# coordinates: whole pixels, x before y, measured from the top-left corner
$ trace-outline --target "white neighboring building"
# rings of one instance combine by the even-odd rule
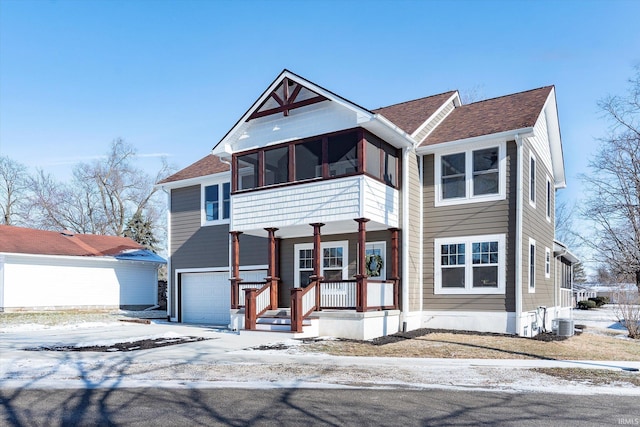
[[[158,267],[167,261],[128,238],[121,237],[52,232],[4,225],[0,225],[0,311],[55,310],[66,309],[113,308],[137,308],[158,305]]]

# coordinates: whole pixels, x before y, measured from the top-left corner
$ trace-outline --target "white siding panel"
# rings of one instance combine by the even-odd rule
[[[137,265],[130,262],[128,263],[121,262],[117,268],[116,273],[120,286],[120,305],[153,305],[157,304],[157,270],[156,266],[151,264]]]
[[[5,287],[4,304],[5,308],[37,307],[90,306],[118,306],[120,302],[118,280],[115,268],[116,261],[110,262],[84,262],[76,264],[68,260],[57,260],[53,259],[41,260],[32,259],[27,261],[15,259],[11,261],[7,260],[5,267]]]
[[[363,217],[368,218],[372,220],[386,225],[390,227],[398,227],[399,221],[399,191],[371,178],[365,177],[363,180],[364,193],[363,198],[364,202]]]
[[[534,137],[528,138],[535,152],[537,157],[545,166],[548,171],[552,171],[551,158],[548,134],[546,116],[541,113],[534,127]]]
[[[398,191],[368,177],[358,176],[310,183],[269,190],[264,190],[234,195],[232,206],[233,229],[240,231],[262,229],[266,227],[281,227],[301,225],[317,222],[327,223],[364,217],[389,226],[398,227],[399,198]]]
[[[289,116],[285,116],[281,113],[252,120],[244,125],[238,134],[231,140],[236,152],[292,140],[304,138],[344,129],[348,129],[358,126],[357,115],[356,113],[333,102],[323,102],[289,111]]]

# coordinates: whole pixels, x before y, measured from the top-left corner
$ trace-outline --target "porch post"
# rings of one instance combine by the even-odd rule
[[[399,302],[399,279],[400,281],[399,272],[399,228],[390,228],[389,230],[391,233],[391,275],[390,279],[394,281],[394,308],[398,310]]]
[[[319,311],[321,310],[320,302],[321,300],[320,289],[320,282],[323,278],[321,275],[321,262],[322,258],[321,251],[321,227],[326,224],[320,223],[313,223],[309,225],[314,227],[314,238],[313,242],[314,246],[313,271],[313,276],[310,277],[312,281],[316,282],[316,310]]]
[[[366,300],[367,296],[366,287],[366,280],[367,276],[366,271],[366,223],[370,220],[366,218],[358,218],[354,220],[358,223],[358,266],[356,278],[356,311],[361,312],[366,311]]]
[[[239,231],[231,231],[230,233],[232,240],[231,273],[232,277],[230,278],[231,284],[231,309],[238,309],[239,294],[238,285],[241,280],[239,270],[239,235],[243,233]]]
[[[277,277],[276,254],[276,246],[275,231],[279,230],[276,228],[264,228],[268,233],[268,276],[266,279],[270,286],[270,309],[275,310],[278,306],[278,284],[279,278]]]

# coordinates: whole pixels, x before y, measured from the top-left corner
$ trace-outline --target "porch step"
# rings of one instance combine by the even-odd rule
[[[261,331],[284,332],[291,332],[291,320],[289,317],[277,316],[261,316],[256,321],[256,330]],[[317,336],[318,326],[318,318],[305,318],[302,323],[303,329],[303,333],[293,333],[295,338]]]

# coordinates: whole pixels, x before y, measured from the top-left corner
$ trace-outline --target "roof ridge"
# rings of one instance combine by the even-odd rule
[[[447,91],[440,93],[436,94],[422,97],[410,100],[400,102],[393,104],[388,105],[381,107],[376,108],[370,111],[376,112],[375,111],[384,109],[400,105],[409,103],[439,96],[451,93],[452,94],[458,91],[456,90],[449,90],[451,91]]]
[[[536,88],[508,94],[503,95],[478,101],[472,102],[468,104],[463,104],[459,106],[461,107],[468,106],[498,99],[526,93],[554,87],[554,85],[546,85],[548,86],[544,86]]]

